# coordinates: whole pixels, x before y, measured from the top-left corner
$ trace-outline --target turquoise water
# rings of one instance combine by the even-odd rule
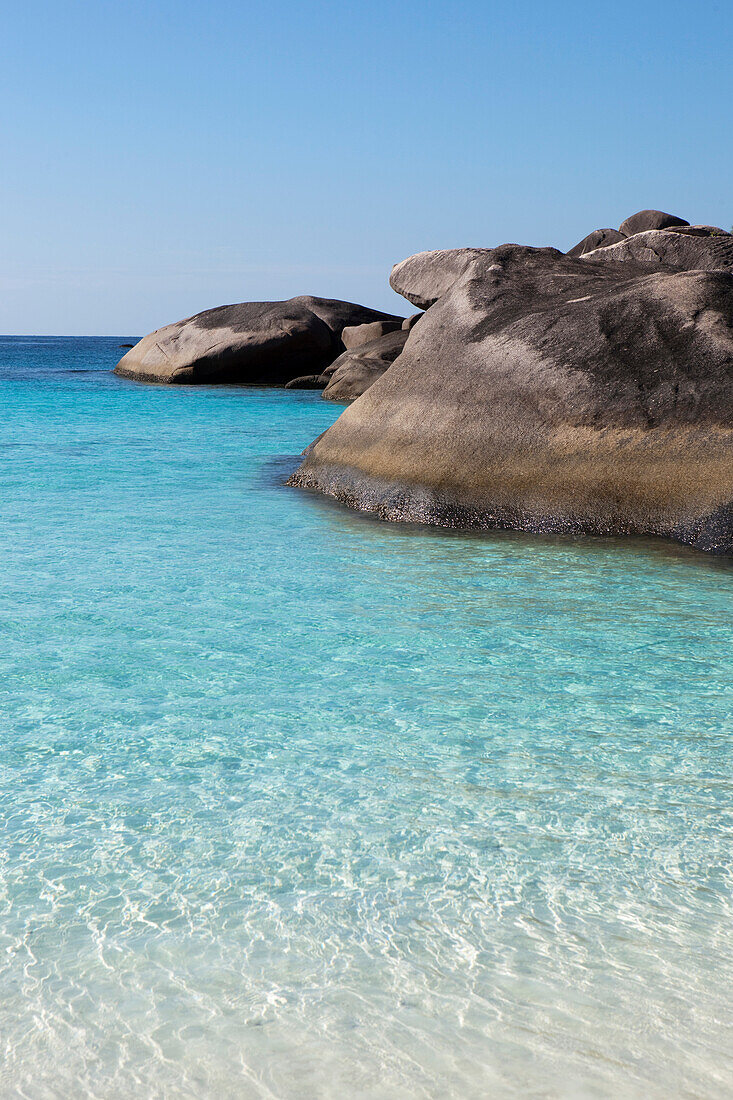
[[[733,665],[732,630],[733,566],[662,543],[471,535],[385,525],[281,485],[296,456],[341,410],[309,392],[143,387],[111,376],[120,340],[0,340],[1,630],[0,663],[0,1096],[39,1098],[251,1098],[719,1097],[733,1095]]]

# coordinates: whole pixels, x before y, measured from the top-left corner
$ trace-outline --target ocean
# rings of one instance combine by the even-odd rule
[[[142,386],[111,375],[125,338],[0,338],[0,1096],[32,1098],[278,1098],[689,1098],[733,1096],[733,563],[663,541],[548,538],[388,525],[284,485],[302,449],[342,411],[313,392],[255,388]]]

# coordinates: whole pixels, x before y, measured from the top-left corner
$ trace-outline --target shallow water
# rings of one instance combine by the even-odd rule
[[[0,816],[0,1096],[244,1098],[720,1097],[733,1094],[733,676],[731,564],[664,543],[474,535],[385,525],[281,485],[298,452],[341,411],[310,392],[145,387],[110,376],[122,339],[2,339],[0,343],[0,578]]]

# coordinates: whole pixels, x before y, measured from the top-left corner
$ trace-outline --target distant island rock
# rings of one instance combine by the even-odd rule
[[[297,377],[319,374],[345,350],[341,337],[343,329],[378,322],[400,326],[404,318],[352,303],[301,295],[288,301],[243,303],[214,308],[162,328],[146,336],[121,359],[114,370],[119,376],[143,382],[178,384],[221,383],[238,384],[283,385]]]
[[[290,484],[331,495],[346,504],[390,519],[475,528],[510,528],[538,532],[668,536],[708,551],[733,554],[733,236],[713,226],[696,226],[658,211],[641,211],[613,230],[597,230],[567,254],[554,249],[514,245],[420,253],[394,266],[390,284],[424,312],[396,359],[307,451]]]

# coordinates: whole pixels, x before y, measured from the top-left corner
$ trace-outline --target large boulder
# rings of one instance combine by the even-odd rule
[[[627,237],[640,232],[663,229],[674,226],[686,226],[690,224],[685,220],[661,211],[646,209],[638,212],[623,221],[618,230]]]
[[[121,359],[114,371],[121,376],[147,382],[172,383],[246,383],[280,385],[300,375],[319,374],[343,350],[341,334],[344,327],[386,321],[401,324],[401,318],[351,303],[308,296],[302,296],[281,302],[255,302],[218,307],[169,325],[146,336]]]
[[[568,251],[567,255],[576,257],[596,249],[609,246],[625,239],[625,235],[614,229],[607,228],[595,230],[589,234],[581,241]]]
[[[291,484],[315,489],[383,517],[452,526],[499,527],[546,532],[666,535],[708,550],[733,553],[733,275],[727,271],[682,271],[663,264],[593,262],[569,257],[553,249],[509,245],[478,252],[422,318],[397,361],[310,447]]]
[[[362,395],[394,362],[401,353],[410,332],[400,329],[388,333],[370,342],[344,352],[330,367],[325,377],[330,376],[322,397],[327,399],[346,402],[354,400]]]
[[[718,231],[692,233],[677,229],[642,232],[612,245],[587,252],[582,257],[583,261],[651,263],[657,265],[661,264],[683,270],[730,270],[733,265],[733,235]]]
[[[476,257],[486,252],[486,249],[470,248],[422,252],[410,257],[393,267],[390,277],[390,284],[395,291],[422,310],[426,310],[444,294],[448,291],[455,281],[463,276],[470,267]]]

